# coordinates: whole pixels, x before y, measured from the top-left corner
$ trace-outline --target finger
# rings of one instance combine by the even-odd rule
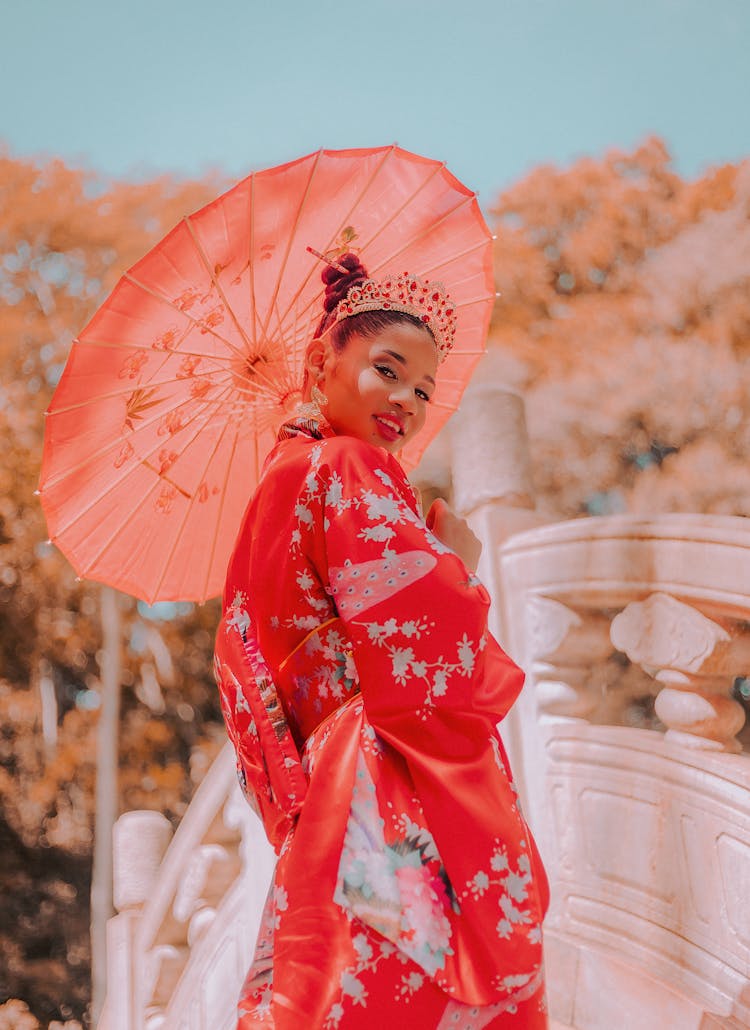
[[[429,529],[433,529],[437,517],[438,519],[443,513],[442,509],[446,507],[445,501],[441,498],[436,498],[433,502],[428,512],[426,520],[426,524]]]

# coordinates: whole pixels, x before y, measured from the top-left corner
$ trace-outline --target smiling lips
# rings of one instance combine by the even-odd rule
[[[395,440],[404,435],[404,427],[402,421],[396,416],[388,414],[380,414],[373,416],[381,436],[390,441]]]

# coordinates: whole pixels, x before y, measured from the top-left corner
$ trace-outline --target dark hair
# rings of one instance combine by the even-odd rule
[[[353,335],[368,337],[374,336],[393,324],[408,324],[427,332],[432,336],[430,329],[418,316],[403,312],[391,310],[376,309],[359,313],[343,319],[334,325],[331,331],[331,343],[334,350],[340,353]],[[348,253],[337,259],[337,263],[347,269],[347,273],[327,264],[320,276],[326,287],[324,301],[324,313],[315,332],[315,337],[319,337],[325,331],[331,327],[333,313],[339,302],[344,299],[350,289],[368,278],[368,273],[358,257],[352,253]]]

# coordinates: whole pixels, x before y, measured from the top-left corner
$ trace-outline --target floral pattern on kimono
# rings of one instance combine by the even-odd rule
[[[243,994],[243,1026],[375,1027],[387,1024],[387,1012],[408,1005],[426,1021],[411,1024],[436,1028],[449,1010],[463,1017],[466,1006],[503,1025],[543,1026],[541,923],[548,901],[547,884],[535,845],[521,814],[497,726],[522,688],[523,676],[487,631],[488,595],[476,577],[427,529],[402,468],[390,454],[354,438],[298,434],[277,444],[245,518],[229,568],[225,598],[227,607],[242,593],[295,739],[299,742],[308,789],[297,824],[282,853],[275,873],[273,911]],[[533,1009],[535,1022],[513,1024],[514,1011]]]

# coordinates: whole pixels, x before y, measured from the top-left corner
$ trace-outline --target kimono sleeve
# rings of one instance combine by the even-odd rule
[[[329,440],[318,470],[317,518],[325,541],[320,574],[350,634],[368,716],[377,720],[386,738],[391,731],[400,739],[405,722],[414,727],[423,743],[434,734],[433,746],[436,756],[440,753],[440,724],[451,714],[451,739],[444,741],[453,756],[457,747],[466,755],[486,741],[487,731],[503,718],[522,687],[524,675],[489,636],[487,628],[489,596],[479,580],[467,569],[461,560],[432,534],[417,511],[415,496],[400,466],[389,454],[348,439],[346,449]]]
[[[376,733],[404,757],[462,911],[461,921],[472,944],[456,953],[458,995],[489,1002],[539,972],[541,962],[541,922],[548,899],[546,881],[533,841],[522,817],[496,726],[522,688],[524,675],[487,632],[488,593],[459,559],[426,528],[402,469],[390,455],[356,441],[330,441],[320,454],[313,507],[321,541],[318,570],[348,631],[367,716]]]

